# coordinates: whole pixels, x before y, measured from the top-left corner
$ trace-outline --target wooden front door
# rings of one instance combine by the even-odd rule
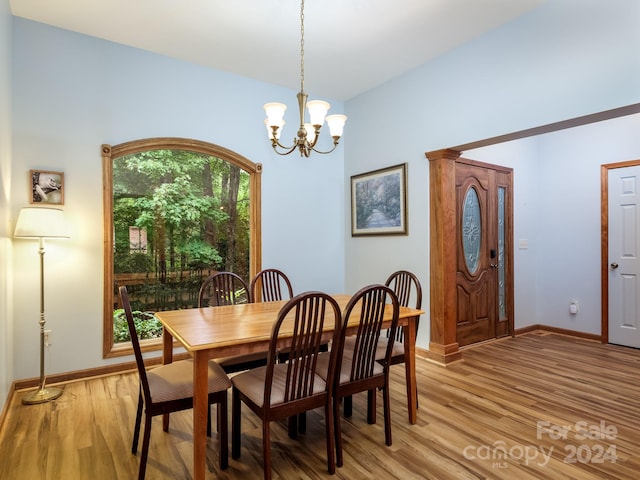
[[[512,315],[511,286],[507,284],[512,279],[511,262],[512,209],[511,204],[512,170],[461,158],[456,161],[455,171],[456,185],[456,287],[457,314],[456,335],[457,343],[462,346],[511,334]]]

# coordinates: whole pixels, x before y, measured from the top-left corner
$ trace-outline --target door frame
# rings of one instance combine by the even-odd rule
[[[429,183],[430,211],[429,216],[430,234],[430,339],[428,355],[431,360],[445,365],[463,359],[457,339],[457,296],[456,281],[457,269],[456,262],[450,262],[452,258],[457,259],[457,241],[451,241],[456,238],[457,224],[456,178],[455,177],[456,163],[467,163],[503,171],[508,170],[514,172],[509,168],[461,158],[462,151],[450,149],[445,149],[425,153],[429,163]],[[509,258],[507,262],[508,270],[504,273],[508,279],[509,325],[510,333],[514,335],[514,308],[513,229],[506,239]],[[511,206],[509,216],[513,217],[513,183],[507,197]]]
[[[601,343],[609,343],[609,251],[608,247],[609,241],[609,230],[608,199],[609,189],[608,183],[609,171],[615,169],[636,166],[640,165],[640,159],[601,165]]]

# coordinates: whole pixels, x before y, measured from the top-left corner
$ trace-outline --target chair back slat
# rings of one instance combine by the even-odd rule
[[[357,315],[359,322],[354,344],[350,376],[350,381],[362,380],[371,377],[374,373],[374,369],[376,362],[376,350],[385,317],[385,309],[392,308],[392,322],[389,329],[390,337],[385,356],[384,365],[389,365],[393,347],[393,342],[397,328],[399,309],[398,299],[393,290],[383,285],[370,285],[357,292],[351,299],[347,305],[343,320],[343,331],[352,317]],[[340,353],[338,362],[340,365],[342,356]]]
[[[338,341],[340,332],[341,318],[340,308],[335,300],[330,296],[321,292],[307,292],[297,295],[286,303],[280,311],[272,329],[267,367],[266,371],[264,405],[270,405],[274,369],[276,364],[277,343],[280,332],[284,324],[288,335],[291,328],[291,340],[290,351],[284,381],[284,402],[292,402],[321,392],[314,392],[314,387],[318,380],[316,373],[318,356],[321,352],[322,338],[322,333],[328,319],[332,319],[338,327],[334,329],[333,341]],[[335,352],[330,352],[329,373],[332,379],[335,371]],[[326,389],[322,391],[331,394],[332,388],[332,382],[327,382]]]
[[[245,281],[238,275],[232,272],[218,272],[209,276],[203,283],[200,289],[198,297],[198,303],[199,307],[214,306],[233,305],[247,303],[251,303],[251,297],[249,289]]]
[[[266,302],[284,300],[290,300],[293,296],[293,291],[291,283],[287,276],[281,270],[275,269],[264,269],[255,276],[251,282],[250,289],[253,301],[261,301]]]

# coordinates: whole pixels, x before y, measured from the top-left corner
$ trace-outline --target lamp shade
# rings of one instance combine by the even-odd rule
[[[62,209],[46,207],[26,207],[21,209],[15,228],[14,237],[19,238],[69,238]]]
[[[264,109],[267,116],[267,126],[276,126],[280,127],[283,123],[283,119],[285,111],[288,107],[284,104],[276,102],[272,102],[264,105]]]
[[[307,108],[309,113],[311,125],[323,125],[327,113],[330,107],[330,103],[320,100],[314,100],[307,102]]]
[[[330,115],[326,117],[327,124],[329,125],[330,133],[332,137],[341,137],[343,133],[344,126],[347,119],[346,115],[338,114],[333,114],[335,115]]]

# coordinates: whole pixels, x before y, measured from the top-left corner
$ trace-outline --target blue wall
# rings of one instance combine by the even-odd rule
[[[346,164],[345,177],[399,163],[408,162],[409,237],[346,238],[346,290],[352,290],[375,279],[379,281],[398,268],[409,268],[419,275],[425,292],[429,292],[429,223],[428,163],[424,153],[628,105],[640,102],[640,2],[633,0],[606,2],[599,0],[549,0],[540,7],[382,86],[348,101],[349,131],[345,152]],[[421,322],[418,345],[426,348],[429,339],[428,322]],[[564,317],[566,302],[563,298],[557,302]],[[599,199],[598,185],[589,194]],[[529,298],[519,298],[521,305],[529,304]],[[346,229],[350,222],[348,210],[345,216]],[[523,215],[523,211],[515,211],[516,217]],[[349,186],[345,181],[347,199]]]
[[[27,172],[34,168],[65,172],[65,212],[72,229],[70,241],[48,241],[46,265],[47,327],[52,329],[52,347],[47,356],[47,373],[71,371],[124,361],[121,359],[102,360],[103,236],[102,173],[100,146],[105,143],[113,145],[140,138],[169,136],[193,138],[224,146],[262,165],[263,267],[279,267],[289,274],[297,291],[316,289],[331,292],[344,292],[344,234],[342,224],[344,205],[342,146],[332,156],[303,159],[298,154],[280,158],[272,150],[266,134],[262,105],[270,100],[293,104],[297,92],[15,17],[13,21],[13,159],[11,211],[15,219],[20,208],[28,203]],[[37,279],[37,244],[15,240],[14,244],[14,269],[15,329],[14,377],[20,379],[38,376],[38,304],[33,301]],[[293,137],[295,121],[290,118],[282,138]],[[331,102],[338,111],[343,109],[341,102]]]

